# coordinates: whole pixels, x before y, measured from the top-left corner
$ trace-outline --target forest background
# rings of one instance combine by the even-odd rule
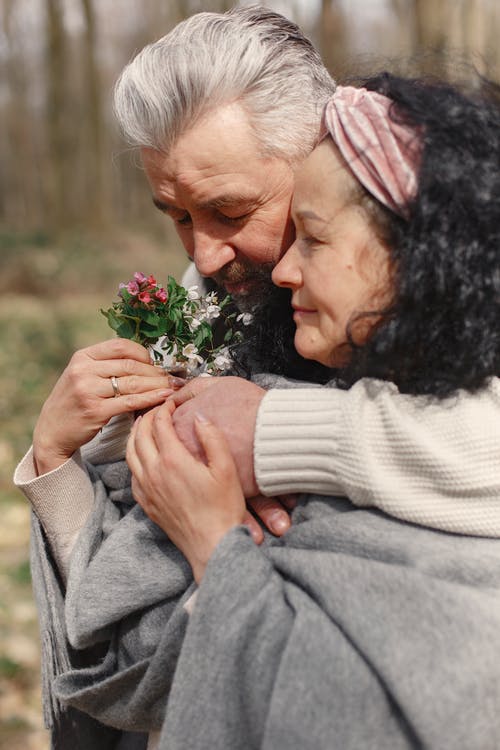
[[[112,86],[124,64],[145,44],[161,36],[183,18],[199,11],[225,11],[234,4],[219,0],[0,0],[0,516],[0,750],[46,750],[49,741],[41,723],[38,634],[30,584],[28,554],[29,510],[21,495],[12,487],[11,478],[15,464],[27,449],[36,414],[73,350],[110,336],[99,310],[110,305],[119,283],[137,270],[155,274],[163,282],[170,273],[179,278],[187,260],[167,221],[155,210],[136,153],[123,144],[112,115]],[[494,0],[277,0],[261,3],[295,19],[320,50],[329,69],[338,80],[384,68],[456,77],[468,75],[467,65],[500,81],[500,2]]]

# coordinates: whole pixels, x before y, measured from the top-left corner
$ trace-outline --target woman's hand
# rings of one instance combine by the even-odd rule
[[[34,458],[38,473],[42,474],[56,468],[63,463],[80,447],[94,437],[110,418],[122,413],[149,408],[162,402],[172,391],[172,386],[176,381],[151,364],[147,350],[139,344],[125,339],[115,338],[78,351],[73,356],[43,406],[34,430],[33,445]],[[113,381],[118,390],[118,395],[113,386]]]
[[[173,418],[176,431],[183,443],[193,455],[200,455],[200,448],[194,427],[195,414],[200,411],[217,427],[225,434],[228,443],[237,468],[240,481],[249,506],[267,528],[275,535],[280,536],[288,530],[291,524],[289,512],[295,505],[295,500],[290,497],[272,498],[260,496],[254,469],[254,449],[255,429],[258,410],[266,391],[254,383],[235,376],[221,377],[198,377],[170,396],[168,400],[174,402],[177,408]],[[255,542],[260,543],[264,540],[263,531],[255,519],[249,514],[246,521]]]
[[[190,562],[196,582],[201,580],[207,563],[219,541],[232,528],[244,522],[246,515],[245,501],[235,465],[224,435],[210,422],[200,415],[195,419],[197,436],[206,456],[206,463],[192,456],[177,437],[172,421],[173,403],[168,402],[136,420],[127,446],[127,459],[132,475],[132,489],[135,498],[150,518],[163,529],[170,539],[183,553]]]

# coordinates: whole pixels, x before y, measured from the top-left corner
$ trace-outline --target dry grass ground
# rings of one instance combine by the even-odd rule
[[[54,243],[43,235],[22,236],[0,231],[1,272],[0,277],[0,487],[0,706],[0,750],[48,750],[49,742],[41,717],[39,678],[39,648],[37,618],[31,590],[29,567],[29,507],[23,497],[12,485],[11,477],[15,465],[29,445],[31,432],[38,412],[57,376],[74,350],[112,335],[98,309],[110,306],[120,280],[128,279],[136,270],[156,274],[161,282],[170,274],[178,277],[187,263],[180,252],[166,251],[164,244],[141,236],[129,235],[99,240],[72,236]]]

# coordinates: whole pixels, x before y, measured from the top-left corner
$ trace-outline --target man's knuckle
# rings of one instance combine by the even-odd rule
[[[129,347],[127,346],[128,340],[118,337],[109,341],[109,351],[110,355],[115,356],[126,356]]]
[[[66,377],[70,383],[78,382],[81,377],[82,373],[82,365],[81,360],[76,360],[72,359],[68,365],[65,372]]]
[[[92,400],[90,396],[88,385],[85,381],[80,374],[74,373],[71,378],[73,396],[79,404],[89,404]]]
[[[134,375],[130,375],[123,378],[122,390],[130,394],[135,394],[140,390],[139,383],[139,378]]]
[[[272,509],[274,506],[274,502],[269,498],[262,496],[253,497],[249,502],[256,512],[265,512]]]
[[[138,407],[138,403],[137,398],[134,394],[127,394],[123,396],[123,404],[126,410],[132,411]]]
[[[124,371],[125,375],[129,376],[135,373],[135,361],[129,358],[124,358],[120,364],[120,369]]]

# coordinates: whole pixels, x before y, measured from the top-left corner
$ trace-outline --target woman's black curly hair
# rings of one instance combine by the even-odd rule
[[[322,382],[335,377],[340,386],[348,387],[361,377],[372,377],[394,382],[401,392],[446,397],[460,388],[475,391],[490,377],[500,374],[500,102],[498,86],[482,79],[475,89],[466,90],[451,84],[424,79],[408,79],[384,73],[364,81],[361,85],[385,95],[393,101],[390,114],[393,119],[419,128],[422,132],[423,146],[418,182],[418,193],[409,207],[409,218],[405,220],[383,209],[370,212],[376,227],[387,238],[396,266],[396,289],[394,305],[383,313],[383,320],[366,344],[358,346],[351,340],[353,355],[347,368],[333,371],[302,359],[293,349],[294,329],[287,290],[277,290],[256,315],[253,335],[242,361],[258,360],[259,367],[294,377]]]

